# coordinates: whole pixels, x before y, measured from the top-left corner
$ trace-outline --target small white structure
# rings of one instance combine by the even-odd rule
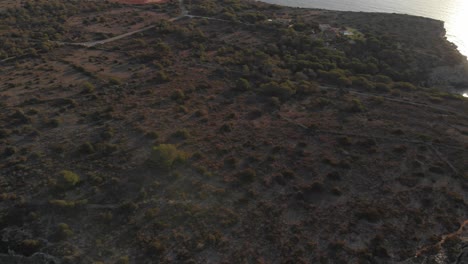
[[[331,29],[332,27],[328,24],[319,24],[319,29],[323,32]]]

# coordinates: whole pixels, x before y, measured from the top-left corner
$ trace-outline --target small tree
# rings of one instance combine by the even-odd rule
[[[149,163],[154,167],[165,170],[169,170],[175,166],[175,165],[183,163],[187,159],[187,155],[185,152],[177,150],[176,146],[171,144],[160,144],[160,145],[153,147],[149,160]]]
[[[262,84],[260,88],[260,93],[266,96],[272,96],[277,97],[282,100],[284,101],[285,100],[294,94],[295,94],[296,91],[291,82],[287,81],[282,83],[278,83],[273,81],[265,84]]]
[[[243,92],[244,91],[249,91],[251,86],[249,81],[243,78],[239,78],[236,83],[236,87],[235,90]]]
[[[74,186],[79,183],[80,179],[80,176],[72,172],[67,170],[64,170],[59,173],[60,175],[59,179],[58,180],[58,185],[63,189],[68,189]]]
[[[82,92],[85,93],[93,93],[95,90],[95,86],[89,82],[86,82],[82,84],[82,88],[83,88]]]
[[[405,91],[409,91],[416,90],[416,87],[412,84],[408,82],[396,82],[393,84],[393,88]]]

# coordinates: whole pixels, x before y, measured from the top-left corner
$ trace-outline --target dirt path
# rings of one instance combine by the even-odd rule
[[[113,37],[101,40],[85,42],[79,42],[75,43],[71,42],[53,42],[61,45],[65,45],[80,46],[84,47],[89,48],[115,41],[135,34],[146,31],[155,27],[157,25],[152,25],[141,29],[126,33]],[[179,0],[181,12],[179,16],[169,19],[170,23],[176,21],[185,17],[192,18],[198,18],[212,20],[228,22],[234,22],[232,21],[226,20],[210,17],[191,15],[190,16],[189,12],[185,6],[183,0]],[[239,23],[249,25],[248,23],[236,22]]]
[[[112,42],[129,36],[142,32],[146,31],[155,27],[155,25],[152,25],[141,29],[126,33],[113,37],[102,40],[86,42],[70,43],[72,42],[56,42],[57,44],[62,45],[66,45],[81,46],[89,48],[92,47],[110,42]]]
[[[71,42],[54,42],[60,45],[65,45],[80,46],[90,48],[95,46],[104,44],[118,40],[139,33],[149,30],[157,26],[155,25],[150,25],[152,26],[145,27],[138,30],[133,31],[129,32],[113,37],[101,40],[85,42],[79,42],[75,43]],[[179,2],[181,10],[181,15],[178,16],[174,18],[169,19],[170,22],[175,21],[187,16],[189,16],[188,11],[185,6],[183,0],[179,0]]]
[[[467,118],[467,116],[463,113],[457,112],[453,110],[442,107],[429,104],[416,102],[412,100],[406,100],[403,98],[397,98],[380,94],[376,94],[370,93],[360,92],[350,89],[346,89],[345,91],[350,93],[351,94],[359,95],[367,97],[380,97],[384,99],[385,100],[403,104],[411,105],[421,107],[427,108],[438,111],[445,112],[449,114],[452,114],[462,118]],[[333,87],[327,86],[320,86],[320,89],[325,90],[339,90],[341,89]]]

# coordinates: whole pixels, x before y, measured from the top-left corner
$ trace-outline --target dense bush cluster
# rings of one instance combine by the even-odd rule
[[[23,3],[22,7],[5,9],[5,12],[0,12],[0,21],[3,28],[8,29],[8,33],[3,35],[0,39],[0,59],[16,56],[27,55],[36,55],[40,52],[44,52],[49,50],[55,45],[52,41],[63,40],[64,34],[68,32],[63,23],[70,17],[80,13],[95,12],[104,10],[114,5],[106,1],[78,1],[42,0],[34,1],[28,0]]]
[[[186,153],[182,151],[178,150],[176,146],[171,144],[160,144],[160,145],[153,147],[149,160],[149,164],[154,167],[159,169],[168,170],[179,164],[183,163],[188,157]]]

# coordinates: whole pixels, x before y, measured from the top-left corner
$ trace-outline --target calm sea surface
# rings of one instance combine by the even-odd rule
[[[468,57],[468,0],[261,0],[264,2],[287,6],[315,8],[346,11],[384,12],[389,13],[400,13],[427,17],[444,21],[447,34],[447,39],[457,45],[461,53]]]

